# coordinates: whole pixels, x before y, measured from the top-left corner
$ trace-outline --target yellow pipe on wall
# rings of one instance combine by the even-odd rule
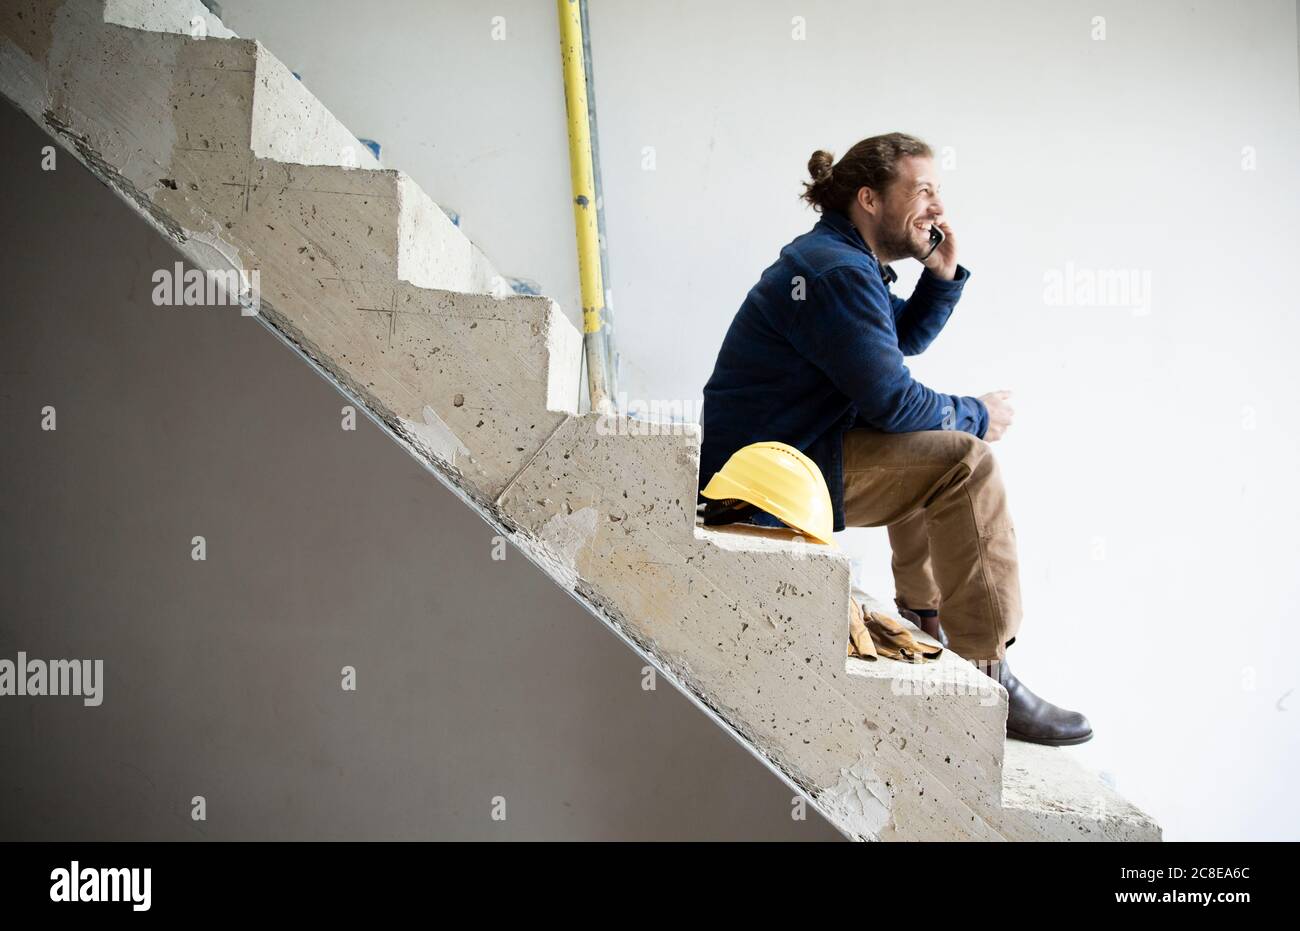
[[[608,399],[606,368],[600,336],[604,306],[604,287],[601,274],[598,225],[583,51],[583,40],[580,5],[576,0],[557,0],[560,31],[570,156],[570,163],[583,316],[583,327],[592,410],[599,410]]]

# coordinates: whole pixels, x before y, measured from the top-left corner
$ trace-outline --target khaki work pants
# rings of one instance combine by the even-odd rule
[[[845,523],[850,527],[887,527],[893,556],[892,563],[898,602],[910,610],[941,609],[940,617],[951,651],[970,661],[1001,660],[1020,627],[1021,613],[1016,540],[1003,482],[989,443],[963,431],[945,430],[890,434],[855,428],[844,435],[843,455]]]

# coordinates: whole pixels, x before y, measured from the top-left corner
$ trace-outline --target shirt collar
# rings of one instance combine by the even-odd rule
[[[897,280],[897,275],[891,266],[880,263],[848,216],[839,210],[828,209],[823,212],[822,222],[829,228],[876,260],[882,279],[887,287]]]

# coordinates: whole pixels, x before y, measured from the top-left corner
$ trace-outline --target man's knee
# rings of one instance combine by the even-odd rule
[[[991,447],[989,443],[966,431],[949,430],[935,432],[943,435],[941,442],[945,444],[948,455],[953,463],[964,462],[973,470],[980,461],[991,456]]]

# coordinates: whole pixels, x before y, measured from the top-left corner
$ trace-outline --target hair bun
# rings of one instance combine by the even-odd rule
[[[830,178],[832,171],[834,156],[829,152],[822,150],[817,150],[811,156],[808,163],[808,169],[812,180],[816,183],[820,183]]]

